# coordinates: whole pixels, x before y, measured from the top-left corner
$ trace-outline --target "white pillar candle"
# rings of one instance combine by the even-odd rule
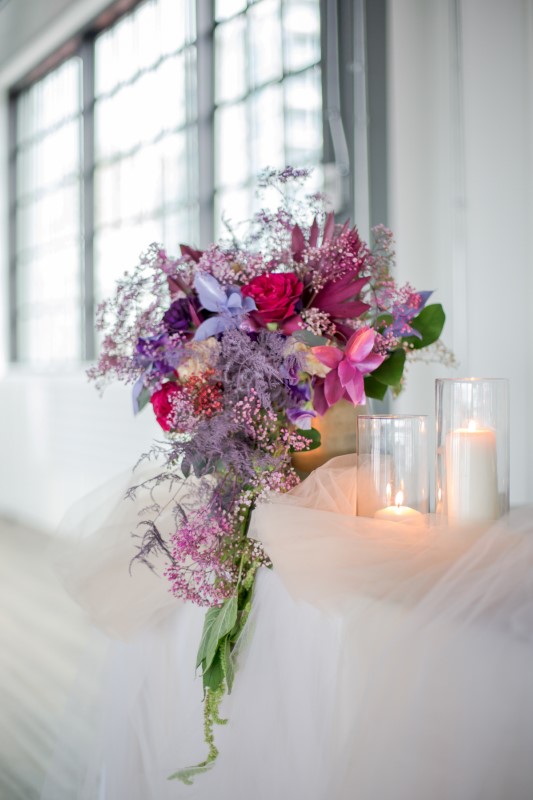
[[[395,497],[395,504],[379,510],[373,515],[375,519],[412,524],[422,522],[422,514],[418,511],[410,507],[403,505],[403,492],[399,491]]]
[[[446,437],[446,472],[447,510],[448,518],[455,522],[473,522],[499,518],[499,504],[497,470],[496,438],[494,430],[479,427],[474,421],[470,421],[467,427],[450,431]]]

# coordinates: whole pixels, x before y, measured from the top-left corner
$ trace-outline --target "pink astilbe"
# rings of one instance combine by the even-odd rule
[[[231,524],[222,516],[216,517],[208,507],[203,507],[188,517],[171,537],[171,547],[172,563],[165,569],[165,575],[170,582],[172,594],[181,599],[203,606],[219,606],[234,592],[234,585],[236,577],[234,564],[224,563],[221,558],[224,546],[224,540],[232,535]]]

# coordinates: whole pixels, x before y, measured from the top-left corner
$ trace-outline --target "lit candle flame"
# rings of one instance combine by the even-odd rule
[[[468,431],[476,431],[477,429],[477,424],[475,420],[469,420],[467,428],[468,428]]]
[[[404,495],[402,491],[398,491],[395,497],[395,504],[398,508],[402,506],[403,504],[404,499]]]

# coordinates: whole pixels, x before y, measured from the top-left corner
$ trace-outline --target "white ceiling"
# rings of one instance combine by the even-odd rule
[[[36,37],[62,14],[68,7],[76,4],[76,0],[0,0],[0,72],[23,49],[28,48]]]

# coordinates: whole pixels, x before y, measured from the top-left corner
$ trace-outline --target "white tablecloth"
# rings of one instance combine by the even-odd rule
[[[276,496],[255,511],[250,534],[262,541],[275,567],[258,575],[253,609],[241,646],[234,690],[222,707],[229,724],[215,729],[219,758],[212,770],[187,787],[166,777],[178,768],[200,762],[207,752],[202,740],[201,678],[195,678],[194,663],[204,612],[170,598],[165,582],[139,566],[128,576],[132,544],[129,534],[138,509],[93,497],[91,515],[68,521],[82,534],[74,555],[66,558],[69,589],[113,638],[102,637],[88,653],[87,668],[93,678],[94,693],[74,694],[43,796],[47,800],[165,800],[172,798],[243,800],[524,800],[533,799],[533,508],[520,509],[485,529],[444,528],[432,522],[419,528],[353,517],[357,468],[347,456],[320,468],[290,495]],[[100,647],[102,670],[95,666]]]

